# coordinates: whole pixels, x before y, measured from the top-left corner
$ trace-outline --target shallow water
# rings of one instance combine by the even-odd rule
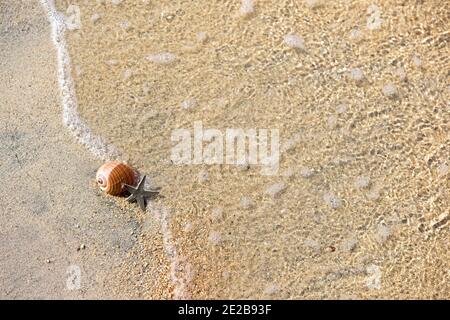
[[[242,14],[241,1],[141,1],[123,0],[118,5],[110,1],[58,1],[58,8],[65,13],[70,3],[81,8],[81,27],[67,33],[80,114],[93,130],[118,148],[129,162],[153,178],[153,184],[163,187],[162,198],[155,201],[169,207],[171,233],[183,262],[177,271],[186,282],[186,295],[195,298],[415,298],[448,297],[448,225],[449,105],[448,1],[431,1],[418,4],[384,0],[372,7],[372,1],[327,1],[316,7],[307,4],[319,1],[255,1],[252,14]],[[192,130],[195,121],[202,121],[205,128],[279,129],[283,149],[278,175],[264,177],[257,166],[245,169],[230,165],[173,165],[170,160],[173,129],[182,128]],[[265,191],[275,183],[282,183],[285,190],[273,198]],[[286,35],[297,35],[289,41],[284,40]]]

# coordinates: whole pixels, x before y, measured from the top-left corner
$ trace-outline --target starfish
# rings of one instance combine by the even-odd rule
[[[138,187],[129,186],[131,185],[124,184],[124,186],[131,195],[127,198],[127,201],[132,202],[136,201],[139,205],[142,211],[145,211],[146,203],[146,198],[150,197],[159,193],[159,187],[158,189],[150,190],[146,190],[144,189],[146,176],[143,176],[137,186]]]

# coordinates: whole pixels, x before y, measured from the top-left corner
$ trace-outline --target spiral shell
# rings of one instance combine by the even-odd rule
[[[99,168],[96,175],[96,180],[101,190],[111,195],[120,195],[124,190],[123,184],[133,185],[132,186],[136,185],[138,173],[135,170],[125,163],[116,161],[112,161],[106,163]]]

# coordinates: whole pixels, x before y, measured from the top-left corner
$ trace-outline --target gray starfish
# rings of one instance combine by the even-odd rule
[[[146,190],[144,189],[146,176],[144,175],[138,184],[137,187],[135,187],[125,184],[124,185],[127,190],[131,195],[127,198],[127,201],[132,202],[136,201],[141,209],[141,210],[145,211],[146,203],[146,198],[150,197],[159,193],[159,187],[158,189],[150,190]]]

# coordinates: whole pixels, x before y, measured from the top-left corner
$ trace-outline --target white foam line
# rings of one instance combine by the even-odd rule
[[[184,258],[180,257],[173,242],[172,235],[170,228],[170,214],[165,206],[157,206],[151,203],[148,206],[147,210],[154,213],[156,217],[160,220],[163,237],[163,242],[166,253],[170,261],[170,278],[174,288],[173,293],[173,298],[177,300],[180,299],[189,299],[188,286],[193,277],[193,273],[192,266]]]
[[[57,52],[58,72],[58,78],[62,97],[63,117],[63,122],[77,139],[82,144],[96,156],[104,160],[119,157],[120,153],[115,147],[106,143],[101,137],[94,135],[90,129],[81,119],[78,113],[76,96],[71,75],[71,63],[64,36],[66,28],[64,21],[64,16],[56,10],[54,0],[40,0],[48,16],[52,29],[52,38]],[[163,244],[167,255],[170,261],[170,277],[174,290],[174,299],[188,299],[187,287],[192,278],[192,270],[191,265],[178,255],[176,248],[173,242],[172,235],[170,228],[170,218],[168,209],[162,205],[158,207],[150,203],[147,211],[154,213],[160,220],[163,237]]]
[[[88,148],[94,155],[104,160],[117,158],[120,154],[118,150],[113,146],[109,145],[100,137],[94,134],[91,130],[81,119],[77,110],[77,101],[71,73],[71,68],[70,57],[67,48],[64,36],[66,28],[64,20],[64,15],[56,10],[54,0],[40,0],[40,1],[47,13],[52,29],[52,39],[57,52],[58,72],[58,79],[61,91],[63,112],[63,121],[70,131],[77,139],[82,144]]]

